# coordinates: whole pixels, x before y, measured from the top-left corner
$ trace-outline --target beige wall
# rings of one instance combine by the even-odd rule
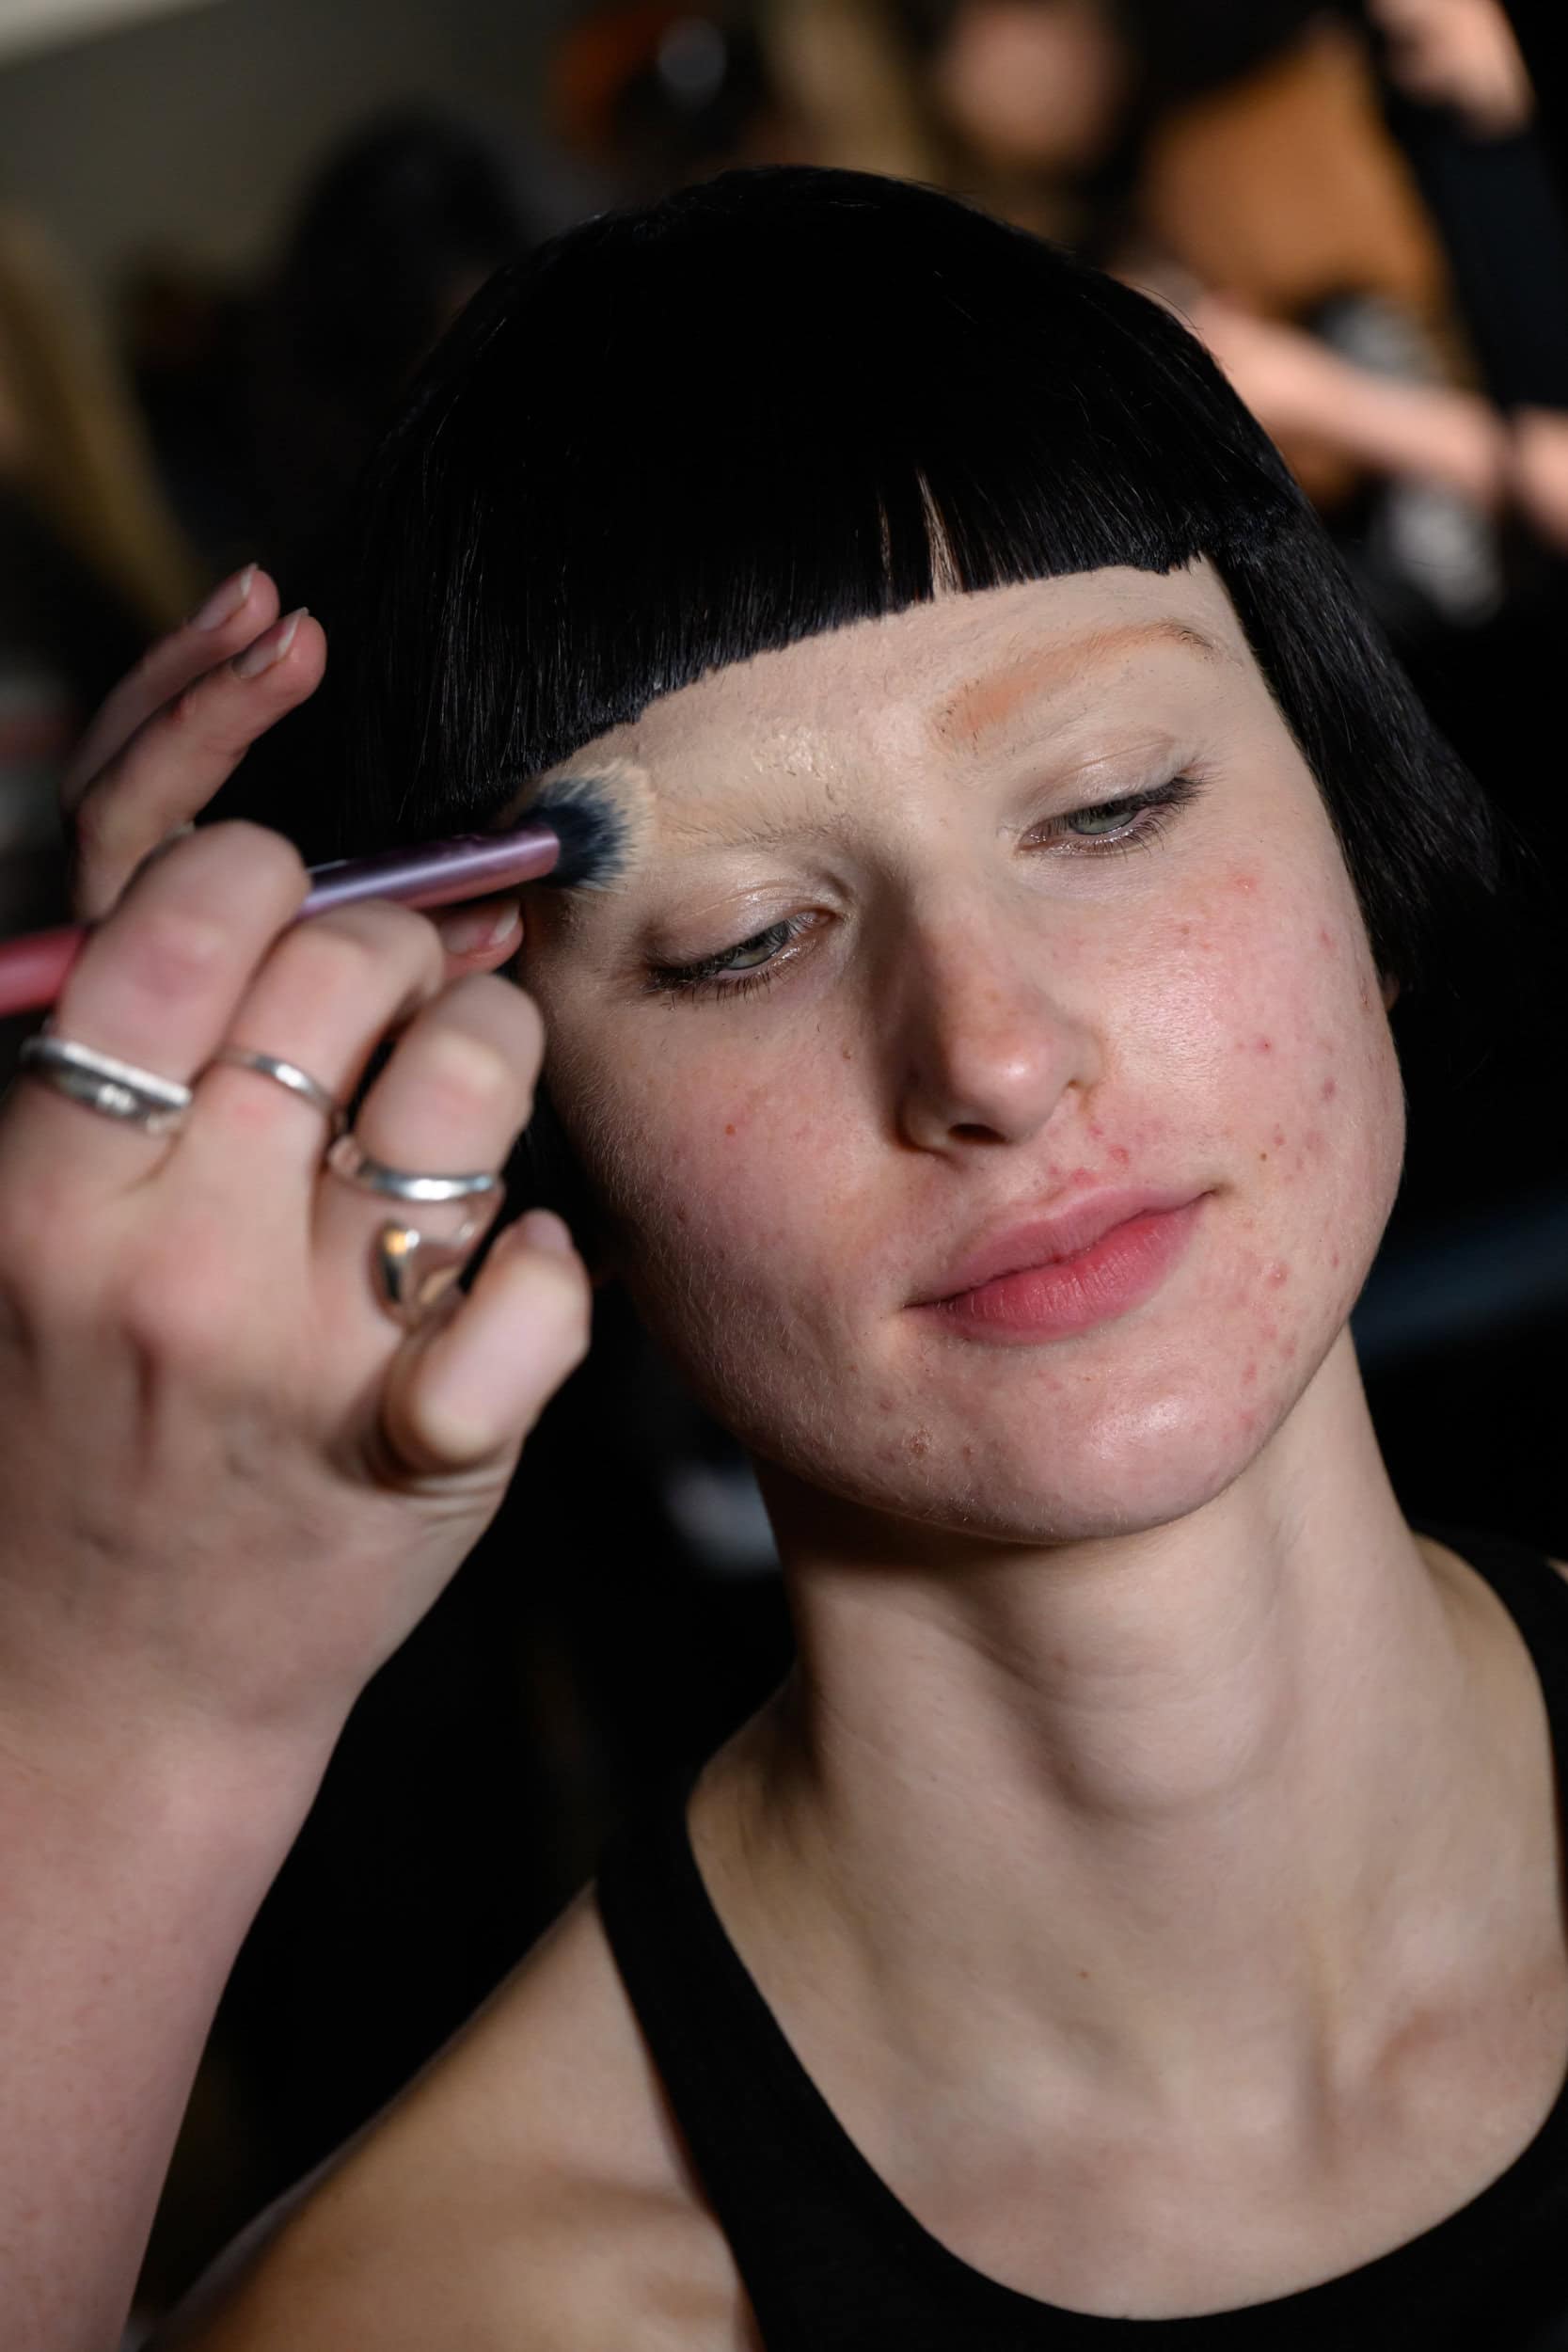
[[[203,262],[245,271],[267,255],[305,173],[335,136],[379,105],[418,97],[456,106],[499,130],[531,130],[539,57],[551,27],[567,13],[567,0],[225,0],[0,64],[0,196],[37,211],[108,290],[119,260],[151,246],[170,246]]]

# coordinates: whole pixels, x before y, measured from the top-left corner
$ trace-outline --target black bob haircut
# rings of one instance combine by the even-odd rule
[[[1212,560],[1336,826],[1380,971],[1415,992],[1441,976],[1505,882],[1509,831],[1434,728],[1276,451],[1193,335],[1162,305],[966,203],[925,186],[844,170],[749,168],[579,225],[495,275],[436,349],[366,473],[332,637],[333,787],[284,825],[311,859],[419,840],[491,822],[523,781],[712,669],[930,597],[1122,564],[1163,575],[1201,556]]]

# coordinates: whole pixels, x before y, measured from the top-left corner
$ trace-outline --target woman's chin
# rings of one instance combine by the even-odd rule
[[[1270,1434],[1254,1406],[1218,1415],[1174,1400],[1164,1414],[1144,1413],[1135,1423],[1123,1415],[1113,1431],[1102,1426],[1075,1443],[1059,1432],[1044,1446],[1037,1432],[976,1432],[946,1440],[927,1422],[907,1435],[894,1462],[881,1455],[874,1464],[816,1461],[802,1477],[821,1502],[825,1487],[857,1511],[941,1535],[948,1554],[954,1539],[989,1546],[1032,1546],[1080,1543],[1166,1525],[1203,1508],[1246,1470]]]

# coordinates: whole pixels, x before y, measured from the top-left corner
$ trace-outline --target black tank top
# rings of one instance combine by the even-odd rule
[[[610,1946],[711,2205],[726,2235],[768,2352],[1049,2352],[1134,2344],[1152,2352],[1267,2352],[1310,2346],[1317,2352],[1568,2352],[1568,2082],[1527,2149],[1468,2205],[1363,2267],[1275,2300],[1192,2318],[1122,2319],[1072,2312],[1037,2301],[972,2268],[922,2227],[860,2153],[807,2074],[721,1924],[697,1867],[685,1820],[695,1771],[685,1772],[608,1843],[596,1888]],[[1419,1525],[1486,1576],[1519,1625],[1545,1693],[1560,1792],[1568,1781],[1568,1586],[1537,1552],[1500,1536]]]

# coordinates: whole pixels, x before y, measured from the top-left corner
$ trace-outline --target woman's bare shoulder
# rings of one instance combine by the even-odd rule
[[[535,2352],[758,2352],[759,2343],[726,2243],[699,2191],[614,1966],[590,1892],[573,1903],[473,2019],[386,2111],[246,2233],[155,2342],[153,2352],[333,2352],[346,2344],[373,2343],[380,2352],[425,2352],[441,2342]]]

